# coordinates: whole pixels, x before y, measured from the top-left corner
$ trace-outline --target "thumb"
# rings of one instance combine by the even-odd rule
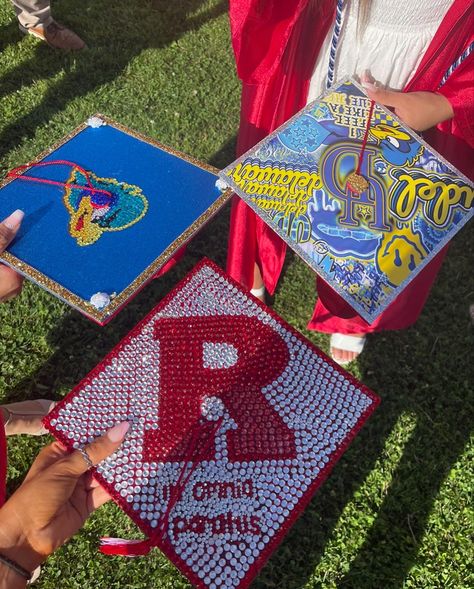
[[[5,219],[0,224],[0,254],[4,251],[13,239],[15,236],[20,226],[24,216],[24,211],[17,209]]]
[[[82,452],[85,452],[94,466],[95,466],[119,448],[125,437],[130,425],[128,422],[122,422],[107,431],[104,435],[98,438],[91,443],[83,447],[82,451],[76,450],[67,457],[61,461],[64,467],[66,465],[71,475],[79,476],[88,471],[90,466]]]

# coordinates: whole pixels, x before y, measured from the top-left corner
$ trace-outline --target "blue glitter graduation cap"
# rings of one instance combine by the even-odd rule
[[[30,164],[12,170],[0,189],[0,219],[19,208],[25,212],[25,218],[16,239],[0,259],[100,324],[104,324],[140,290],[191,237],[226,201],[231,193],[222,194],[215,186],[217,170],[132,131],[100,115],[96,115]]]

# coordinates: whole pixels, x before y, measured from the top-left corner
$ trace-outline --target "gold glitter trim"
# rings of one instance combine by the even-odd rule
[[[113,297],[105,309],[101,310],[96,309],[90,302],[83,299],[33,267],[8,252],[0,253],[0,259],[23,275],[95,321],[101,325],[108,323],[113,317],[127,302],[130,298],[141,290],[176,252],[190,240],[204,224],[208,222],[229,199],[233,193],[231,189],[226,189],[207,210],[203,213],[179,236],[135,279],[122,291]],[[109,125],[137,139],[159,148],[168,153],[217,176],[219,170],[214,167],[162,144],[126,127],[97,112],[93,117],[98,117]],[[38,163],[89,126],[86,121],[29,163]],[[0,189],[15,179],[7,178],[0,185]]]
[[[101,319],[102,313],[89,304],[86,305],[84,300],[41,272],[10,253],[5,251],[0,255],[0,259],[12,268],[24,276],[45,289],[73,307],[85,313],[101,324]]]

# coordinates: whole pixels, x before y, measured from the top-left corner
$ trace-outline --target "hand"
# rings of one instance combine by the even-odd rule
[[[397,116],[410,127],[417,131],[423,131],[435,126],[440,123],[453,117],[454,113],[450,102],[442,95],[431,92],[404,92],[396,91],[384,88],[380,83],[375,81],[369,73],[365,72],[361,78],[361,82],[369,97],[376,102],[392,108]]]
[[[5,301],[17,295],[21,290],[23,279],[19,274],[12,269],[0,263],[0,301]],[[6,249],[15,236],[21,224],[24,214],[22,210],[17,210],[0,223],[0,255]]]
[[[88,516],[96,509],[110,499],[108,493],[92,479],[88,465],[79,451],[69,452],[60,443],[56,442],[42,449],[22,484],[0,511],[0,553],[15,561],[22,567],[31,572],[38,566],[53,552],[82,527]],[[107,433],[84,448],[94,464],[99,463],[119,448],[130,425],[126,421],[112,428]],[[21,587],[25,584],[21,577],[0,563],[0,588],[13,587],[12,580],[16,583],[15,587]]]

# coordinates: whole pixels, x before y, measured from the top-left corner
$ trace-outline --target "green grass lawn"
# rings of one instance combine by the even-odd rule
[[[474,405],[473,330],[468,307],[474,303],[473,234],[466,227],[455,239],[420,321],[408,331],[377,334],[370,339],[362,358],[350,368],[353,373],[383,398],[380,406],[251,587],[256,588],[307,589],[344,587],[360,589],[433,588],[468,588],[474,586],[472,539],[474,530],[472,504],[473,448],[470,436]],[[29,160],[97,111],[160,141],[222,168],[233,159],[239,107],[239,84],[234,72],[225,0],[52,0],[55,16],[82,34],[90,49],[66,56],[19,34],[9,0],[0,0],[0,173]],[[141,319],[204,254],[224,266],[229,208],[225,209],[194,239],[184,260],[169,274],[147,287],[109,326],[101,329],[34,285],[26,284],[21,297],[0,307],[0,400],[9,401],[38,397],[61,398]],[[101,556],[96,549],[100,535],[137,536],[132,522],[110,503],[93,516],[80,533],[49,560],[36,587],[44,589],[187,588],[191,586],[157,550],[148,558],[132,560]],[[275,299],[275,310],[326,351],[328,337],[305,330],[315,297],[313,274],[300,260],[290,256]],[[10,443],[9,491],[15,490],[45,439],[12,439]]]

